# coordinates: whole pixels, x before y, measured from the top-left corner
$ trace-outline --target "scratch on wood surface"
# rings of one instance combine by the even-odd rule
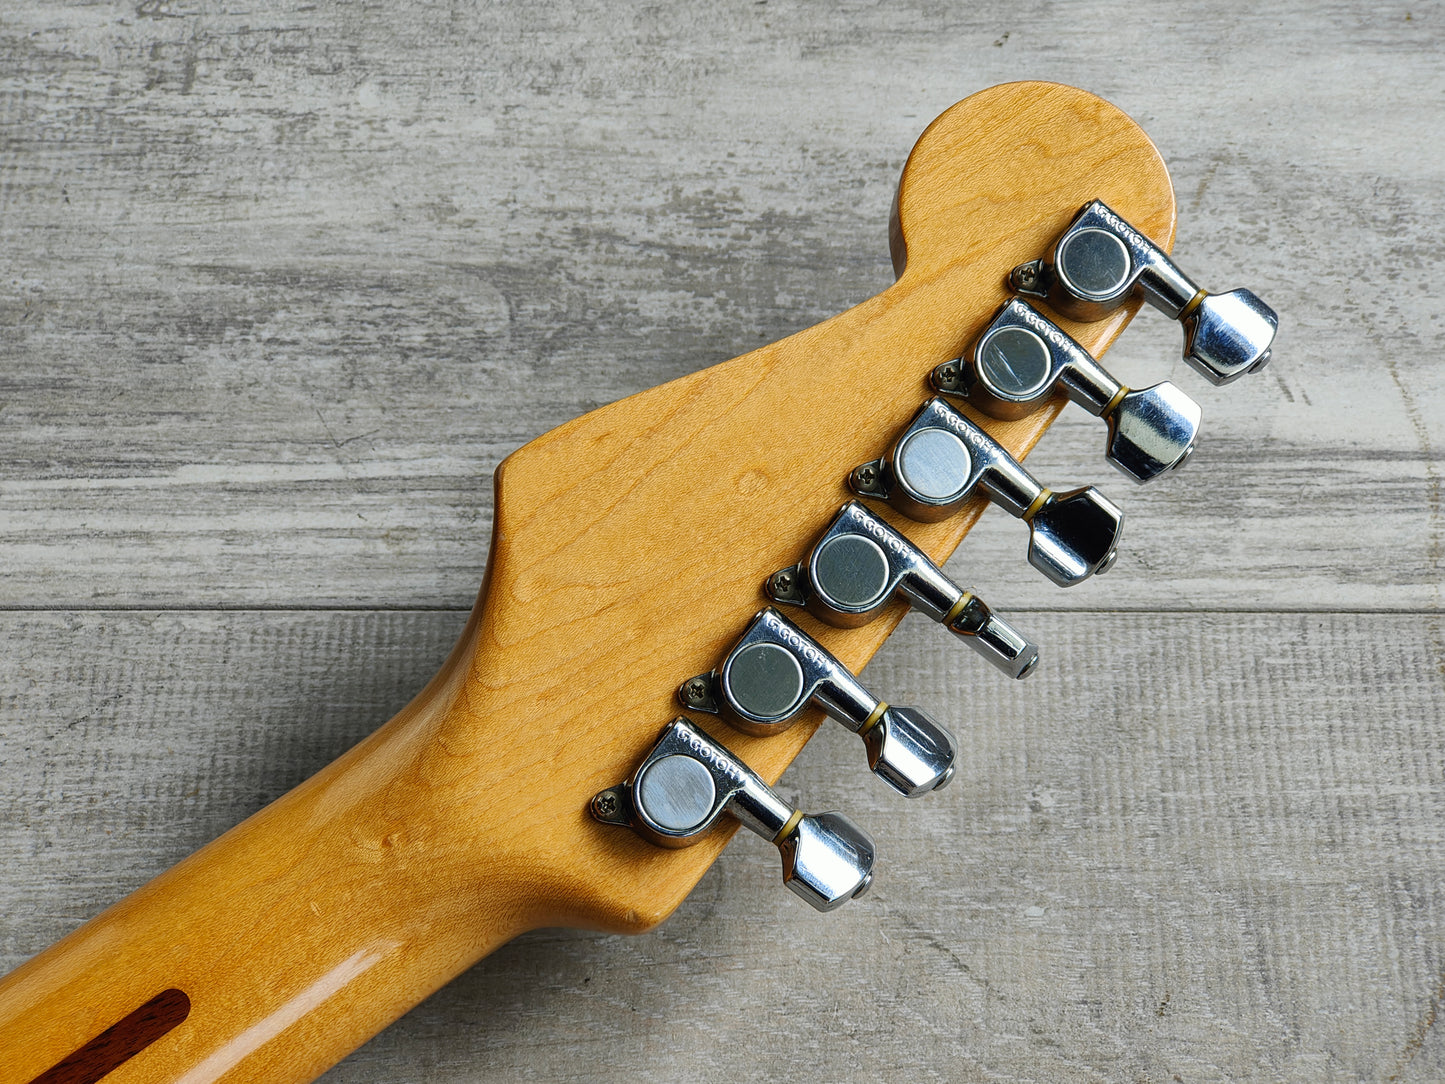
[[[1386,1078],[1387,1082],[1400,1081],[1404,1072],[1419,1053],[1430,1031],[1436,1022],[1441,1004],[1445,999],[1445,969],[1438,976],[1425,1012],[1416,1024],[1412,1033],[1393,1072]]]

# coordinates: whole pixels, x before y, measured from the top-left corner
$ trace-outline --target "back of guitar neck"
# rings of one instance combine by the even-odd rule
[[[626,779],[676,711],[678,681],[709,670],[765,600],[761,588],[768,574],[793,563],[847,497],[848,470],[876,458],[928,395],[928,372],[957,355],[1006,299],[1008,270],[1039,255],[1089,200],[1101,199],[1165,250],[1172,243],[1175,209],[1167,172],[1152,144],[1128,117],[1086,91],[1025,82],[983,91],[948,110],[921,136],[902,175],[892,231],[897,283],[853,309],[777,343],[582,416],[518,450],[499,469],[487,579],[468,627],[440,674],[400,715],[323,771],[0,980],[0,1084],[136,1084],[311,1080],[487,953],[526,929],[561,925],[639,933],[675,909],[725,846],[731,832],[721,826],[687,849],[666,850],[588,816],[591,796]],[[783,734],[726,733],[727,748],[769,783],[775,782],[822,719],[812,711]],[[868,626],[817,631],[826,650],[856,673],[906,611],[900,602]],[[943,521],[907,525],[911,541],[940,563],[961,541],[984,505],[977,500]],[[1057,404],[1020,420],[981,423],[1015,457],[1027,453],[1057,412]],[[1093,355],[1107,348],[1138,306],[1134,302],[1091,324],[1060,322]]]

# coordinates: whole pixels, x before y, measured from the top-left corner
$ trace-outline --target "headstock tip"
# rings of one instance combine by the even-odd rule
[[[1008,269],[1037,255],[1089,199],[1102,198],[1167,252],[1173,246],[1176,201],[1164,160],[1143,130],[1123,110],[1084,90],[1055,83],[1027,81],[999,85],[974,94],[950,107],[924,130],[904,166],[895,197],[889,232],[895,274],[936,275],[955,265],[974,263],[986,249]]]

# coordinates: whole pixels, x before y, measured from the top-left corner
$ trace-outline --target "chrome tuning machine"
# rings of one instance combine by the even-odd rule
[[[998,419],[1017,419],[1032,413],[1061,390],[1067,397],[1109,425],[1106,459],[1132,480],[1143,483],[1181,466],[1193,452],[1202,414],[1200,406],[1169,381],[1134,391],[1117,382],[1081,345],[1022,300],[1007,301],[966,355],[936,367],[930,378],[936,391],[965,398],[983,413]]]
[[[1267,365],[1278,324],[1277,313],[1245,288],[1214,296],[1196,286],[1164,252],[1098,199],[1086,205],[1055,243],[1050,256],[1017,266],[1010,274],[1009,283],[1016,292],[1045,299],[1060,313],[1078,320],[1096,320],[1121,305],[1138,291],[1155,308],[1184,325],[1184,360],[1212,384],[1221,385]]]
[[[979,492],[1030,526],[1029,562],[1058,586],[1069,587],[1112,567],[1124,513],[1092,486],[1058,493],[1043,487],[1000,445],[981,428],[938,397],[924,404],[884,458],[856,467],[848,482],[857,495],[884,500],[912,519],[932,522],[946,518]]]
[[[916,544],[856,501],[843,507],[800,564],[774,573],[764,586],[773,602],[805,606],[819,620],[837,627],[857,627],[870,621],[896,596],[954,633],[1002,672],[1016,679],[1030,675],[1038,661],[1038,648],[975,595],[957,586]]]
[[[716,670],[691,678],[679,687],[678,697],[685,708],[717,714],[733,726],[747,733],[772,734],[788,727],[807,706],[815,706],[859,736],[865,745],[871,771],[904,797],[917,797],[943,786],[952,778],[955,744],[951,734],[917,708],[893,707],[875,698],[846,667],[807,634],[771,607],[758,613]]]
[[[782,856],[784,884],[818,911],[829,911],[865,893],[871,883],[876,849],[870,836],[839,811],[805,815],[785,802],[732,753],[685,718],[674,720],[628,782],[601,792],[591,800],[592,816],[603,823],[630,827],[656,845],[674,848],[686,847],[705,835],[725,810],[753,832],[777,846]]]

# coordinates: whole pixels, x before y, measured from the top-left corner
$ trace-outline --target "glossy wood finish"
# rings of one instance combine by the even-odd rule
[[[155,996],[32,1080],[30,1084],[94,1084],[181,1024],[189,1013],[190,1001],[183,991],[171,988]]]
[[[946,112],[922,136],[900,180],[896,234],[906,248],[906,270],[890,290],[836,318],[770,346],[590,413],[524,446],[498,470],[493,546],[478,609],[441,675],[396,719],[333,765],[0,982],[0,1048],[23,1050],[0,1069],[0,1080],[28,1081],[135,1006],[138,992],[176,986],[193,1002],[188,1022],[112,1074],[115,1081],[308,1080],[478,958],[524,929],[559,924],[638,932],[657,923],[679,903],[726,842],[725,831],[686,852],[663,852],[585,817],[588,796],[623,777],[673,713],[676,681],[710,666],[759,604],[762,576],[792,560],[842,499],[847,468],[876,454],[924,396],[924,374],[957,351],[1003,299],[1002,277],[1015,262],[1036,254],[1087,198],[1102,197],[1167,249],[1173,239],[1174,203],[1164,166],[1143,133],[1118,110],[1079,90],[1020,83],[981,93]],[[811,718],[784,735],[759,740],[712,728],[769,780],[778,777],[817,725]],[[845,632],[804,624],[851,666],[862,666],[902,614],[899,608],[871,627]],[[938,558],[950,553],[976,518],[978,507],[946,523],[905,528]],[[988,426],[1015,452],[1026,452],[1052,418]],[[1129,316],[1069,330],[1097,353],[1109,345]]]

